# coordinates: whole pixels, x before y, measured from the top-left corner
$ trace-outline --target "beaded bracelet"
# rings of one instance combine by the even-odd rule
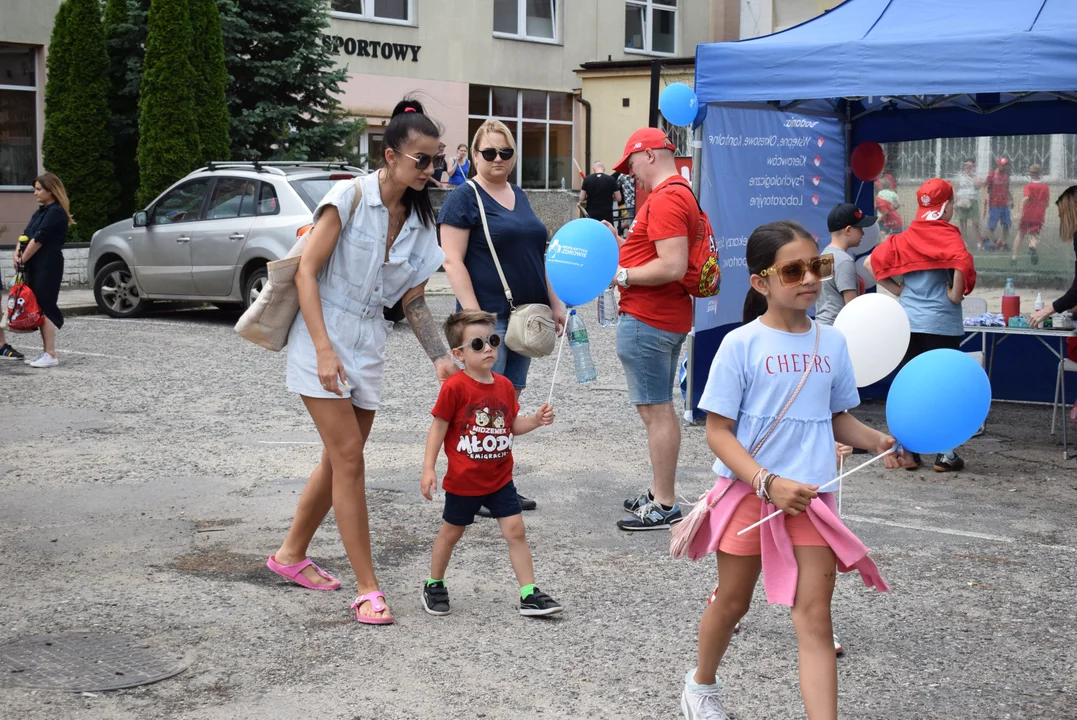
[[[763,491],[767,501],[773,504],[770,494],[769,490],[773,480],[777,478],[777,474],[773,473],[769,473],[762,483]]]
[[[767,469],[761,467],[753,477],[751,484],[757,495],[760,499],[764,498],[765,489],[764,491],[765,478],[768,471]]]

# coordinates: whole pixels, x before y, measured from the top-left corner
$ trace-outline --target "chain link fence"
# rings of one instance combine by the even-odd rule
[[[1059,237],[1059,223],[1054,201],[1063,190],[1077,183],[1077,134],[947,138],[885,144],[887,163],[884,172],[894,179],[899,200],[898,211],[906,226],[913,218],[916,206],[915,191],[922,182],[933,177],[943,177],[956,185],[966,159],[974,162],[979,198],[974,209],[957,213],[954,218],[975,258],[980,283],[988,286],[1001,285],[1011,276],[1020,286],[1063,291],[1073,281],[1074,251],[1072,243]],[[1029,168],[1035,164],[1041,167],[1041,182],[1048,186],[1049,196],[1043,227],[1036,238],[1021,232],[1021,208],[1026,186],[1030,184]],[[997,168],[997,160],[1006,157],[1010,170],[1009,195],[1012,200],[1009,229],[1005,229],[1005,217],[993,218],[983,184],[988,172]],[[990,229],[991,220],[995,220],[995,229]],[[1029,250],[1034,241],[1035,253]]]

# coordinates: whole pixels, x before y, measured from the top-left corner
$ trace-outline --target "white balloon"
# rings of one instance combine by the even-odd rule
[[[863,387],[883,379],[898,367],[905,355],[910,342],[910,323],[906,313],[898,301],[888,296],[877,293],[870,293],[855,298],[840,311],[833,326],[844,334],[853,366],[857,387]]]

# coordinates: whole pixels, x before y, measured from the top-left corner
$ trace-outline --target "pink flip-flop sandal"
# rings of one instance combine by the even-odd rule
[[[385,598],[384,593],[379,590],[358,596],[351,607],[355,612],[357,622],[364,624],[379,625],[385,625],[392,624],[394,620],[391,614],[385,617],[362,616],[359,612],[360,606],[365,602],[370,602],[375,612],[382,612],[388,609],[386,605],[381,601]]]
[[[286,566],[279,563],[275,560],[275,556],[270,556],[267,561],[266,566],[274,573],[294,583],[311,590],[323,590],[330,591],[339,589],[341,585],[340,581],[316,565],[309,557],[298,563]],[[330,582],[325,584],[315,584],[300,573],[309,566],[313,566],[319,575]]]

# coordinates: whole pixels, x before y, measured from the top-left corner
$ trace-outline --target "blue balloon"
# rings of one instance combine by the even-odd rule
[[[951,349],[938,349],[919,355],[903,367],[891,384],[886,403],[886,417],[890,432],[906,450],[924,454],[944,452],[956,448],[969,440],[983,424],[988,414],[992,400],[990,382],[979,362],[967,353]]]
[[[692,88],[683,83],[674,83],[667,86],[661,93],[659,99],[659,108],[666,120],[676,126],[686,126],[691,125],[699,113],[697,96]]]
[[[599,296],[611,283],[616,273],[619,257],[619,247],[611,230],[600,222],[589,218],[581,218],[569,222],[556,232],[548,247],[546,255],[546,272],[552,287],[563,302],[570,306],[579,306],[587,304]]]

